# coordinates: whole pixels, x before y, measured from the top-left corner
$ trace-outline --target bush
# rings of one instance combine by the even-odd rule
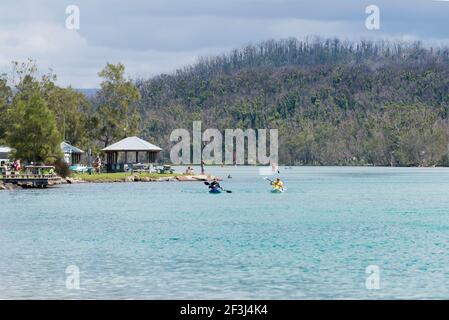
[[[69,173],[71,173],[68,165],[63,159],[59,158],[53,164],[55,167],[56,173],[62,177],[65,178],[71,174]]]

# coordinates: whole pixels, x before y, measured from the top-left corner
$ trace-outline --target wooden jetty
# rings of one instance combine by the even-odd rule
[[[51,166],[26,166],[24,172],[17,173],[15,172],[9,172],[3,173],[2,180],[4,184],[14,184],[19,186],[23,188],[45,188],[52,185],[56,184],[60,181],[60,177],[56,175],[55,171],[55,167]]]

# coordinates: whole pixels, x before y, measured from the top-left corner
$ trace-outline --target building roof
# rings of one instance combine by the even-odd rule
[[[12,151],[12,149],[8,147],[2,146],[0,146],[0,153],[11,153]]]
[[[73,146],[66,142],[62,142],[61,145],[61,149],[65,154],[69,154],[84,153],[84,151],[74,146]]]
[[[163,150],[161,148],[150,143],[137,137],[128,137],[101,150],[104,151],[159,151]]]

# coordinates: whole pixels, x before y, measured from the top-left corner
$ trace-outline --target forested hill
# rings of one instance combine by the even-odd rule
[[[397,165],[413,166],[448,165],[449,50],[445,48],[428,48],[416,43],[372,42],[347,43],[336,40],[322,40],[302,41],[290,40],[270,41],[231,52],[225,55],[203,59],[195,65],[180,70],[173,74],[136,81],[142,96],[139,108],[143,116],[141,135],[163,146],[170,146],[169,137],[171,131],[176,128],[191,128],[193,120],[203,120],[203,128],[279,128],[280,162],[288,164],[319,164],[323,165],[352,164]]]

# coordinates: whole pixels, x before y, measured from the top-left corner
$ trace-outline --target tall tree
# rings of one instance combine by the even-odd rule
[[[14,97],[11,107],[8,112],[8,117],[10,121],[10,129],[7,136],[7,142],[15,151],[14,157],[35,162],[47,162],[62,155],[60,147],[61,138],[57,129],[55,117],[48,107],[46,102],[37,92],[33,93],[28,92],[26,95],[19,93]]]
[[[6,140],[9,146],[15,150],[15,157],[34,162],[48,162],[61,155],[60,142],[61,144],[61,137],[57,128],[55,115],[48,107],[47,97],[46,92],[48,88],[53,86],[57,76],[50,74],[46,74],[39,78],[36,76],[37,72],[37,68],[33,60],[29,60],[23,63],[13,62],[13,73],[11,77],[15,88],[14,95],[6,113],[8,122],[7,129]]]
[[[101,84],[101,88],[97,94],[96,99],[98,107],[96,116],[98,125],[97,132],[97,138],[106,146],[115,141],[130,135],[138,134],[139,128],[139,122],[140,118],[135,105],[140,99],[140,94],[138,89],[131,80],[125,77],[125,69],[124,65],[120,63],[116,64],[112,64],[108,63],[104,69],[98,73],[103,80]]]
[[[57,126],[63,140],[75,145],[85,147],[89,144],[89,136],[86,129],[90,114],[92,114],[91,105],[85,96],[81,93],[76,91],[71,88],[60,88],[51,82],[45,87],[44,96],[49,108],[55,116],[57,122]]]
[[[0,145],[4,143],[5,143],[6,134],[7,126],[8,128],[7,111],[9,101],[12,95],[12,92],[10,88],[7,84],[6,76],[4,75],[0,75]]]

